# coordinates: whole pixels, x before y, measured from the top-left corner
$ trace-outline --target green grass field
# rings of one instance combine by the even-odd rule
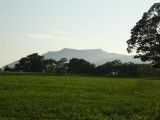
[[[118,78],[96,77],[83,76],[69,75],[49,74],[31,73],[12,73],[0,72],[0,120],[55,120],[76,120],[90,120],[130,120],[160,120],[160,78],[156,78],[152,77],[148,78]]]

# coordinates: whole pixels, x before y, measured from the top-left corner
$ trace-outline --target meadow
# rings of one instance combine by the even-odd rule
[[[24,73],[0,72],[0,120],[160,120],[160,78],[156,77],[104,77],[85,76],[71,75],[54,74],[32,73]]]

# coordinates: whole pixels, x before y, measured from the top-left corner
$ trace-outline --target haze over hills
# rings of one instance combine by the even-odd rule
[[[42,55],[46,58],[44,59],[48,59],[51,58],[56,60],[60,60],[60,59],[65,57],[66,58],[69,60],[73,58],[79,58],[89,61],[91,63],[93,63],[97,65],[101,65],[107,62],[115,60],[121,60],[123,63],[126,62],[143,63],[138,59],[134,59],[133,56],[123,55],[124,54],[110,53],[106,52],[101,49],[89,49],[81,50],[66,48],[63,49],[59,51],[50,51]],[[17,61],[14,62],[10,64],[7,65],[12,68],[17,63],[19,62]]]
[[[81,50],[66,48],[63,49],[59,51],[51,51],[44,54],[42,55],[47,59],[52,58],[56,60],[60,60],[59,59],[64,57],[68,59],[69,61],[72,58],[81,58],[86,60],[97,65],[100,65],[110,61],[117,60],[121,60],[123,62],[127,62],[142,63],[139,59],[134,59],[133,56],[124,55],[115,53],[110,53],[106,52],[101,49],[91,49]]]

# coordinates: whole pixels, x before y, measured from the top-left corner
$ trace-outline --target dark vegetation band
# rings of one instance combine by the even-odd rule
[[[3,70],[4,71],[10,71],[29,72],[35,72],[54,73],[73,74],[95,75],[110,76],[153,76],[153,75],[156,76],[160,75],[160,69],[158,68],[153,68],[151,64],[136,64],[131,62],[125,63],[123,63],[119,60],[115,60],[110,62],[106,62],[105,64],[97,66],[83,59],[73,58],[68,61],[67,58],[62,58],[58,61],[57,61],[54,59],[44,59],[44,57],[39,55],[37,54],[39,53],[35,53],[33,54],[26,56],[28,57],[21,58],[17,64],[12,68],[8,67],[10,66],[5,66]]]

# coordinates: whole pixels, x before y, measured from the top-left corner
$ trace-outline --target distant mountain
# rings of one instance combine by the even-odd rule
[[[72,58],[81,58],[86,60],[97,65],[100,65],[110,61],[117,60],[121,60],[123,62],[127,62],[142,63],[139,59],[134,59],[133,56],[124,55],[115,53],[110,53],[106,52],[101,49],[92,49],[80,50],[65,48],[59,51],[54,51],[56,52],[52,51],[51,53],[51,51],[44,54],[43,55],[46,59],[51,58],[56,59],[54,60],[59,60],[59,59],[64,57],[68,59],[69,61]]]
[[[80,50],[65,48],[59,51],[51,51],[44,54],[42,55],[46,58],[44,59],[48,59],[51,58],[56,60],[60,60],[60,59],[65,57],[66,58],[69,60],[73,58],[79,58],[89,61],[91,63],[93,63],[97,65],[101,65],[107,62],[115,60],[121,60],[123,62],[127,62],[142,63],[139,59],[134,59],[133,56],[123,55],[124,54],[110,53],[106,52],[101,49],[92,49]],[[7,65],[12,68],[13,68],[16,63],[18,63],[18,61],[16,61]]]

